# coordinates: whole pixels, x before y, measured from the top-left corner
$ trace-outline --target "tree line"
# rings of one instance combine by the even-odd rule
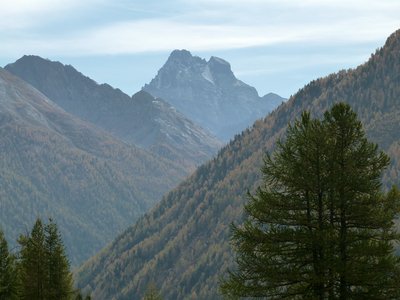
[[[45,224],[38,217],[30,233],[18,237],[19,252],[13,253],[8,249],[8,245],[2,230],[0,230],[0,300],[15,300],[19,299],[40,300],[91,300],[90,295],[83,296],[80,291],[73,288],[73,283],[72,274],[70,271],[70,265],[60,233],[55,222],[51,219]]]

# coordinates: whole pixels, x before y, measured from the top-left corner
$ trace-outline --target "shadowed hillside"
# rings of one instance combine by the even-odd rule
[[[129,145],[94,127],[68,114],[30,85],[6,71],[0,68],[0,225],[10,242],[15,243],[18,234],[30,228],[36,217],[53,217],[60,225],[72,263],[77,264],[88,258],[101,248],[124,228],[133,222],[159,199],[163,193],[176,185],[188,173],[183,167],[138,148]]]
[[[98,84],[93,80],[85,76],[69,65],[65,65],[35,56],[24,56],[12,64],[7,65],[5,69],[28,82],[69,113],[90,122],[129,143],[146,149],[163,157],[174,161],[186,167],[188,172],[193,171],[196,167],[210,158],[222,147],[222,143],[208,132],[187,118],[170,105],[161,99],[157,99],[146,92],[141,91],[130,97],[121,91],[106,84]]]

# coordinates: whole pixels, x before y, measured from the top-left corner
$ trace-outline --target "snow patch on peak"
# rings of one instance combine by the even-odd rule
[[[213,77],[211,73],[208,65],[207,65],[201,75],[202,75],[202,77],[208,81],[213,84],[215,84]]]

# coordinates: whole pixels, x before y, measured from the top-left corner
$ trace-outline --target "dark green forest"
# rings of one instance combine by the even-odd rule
[[[390,165],[382,175],[383,189],[387,190],[393,185],[399,185],[400,149],[400,30],[388,37],[385,46],[376,51],[366,63],[354,69],[346,70],[312,81],[264,119],[256,122],[253,127],[236,136],[228,145],[221,150],[215,159],[200,167],[194,174],[165,196],[158,205],[117,238],[106,248],[83,265],[76,274],[76,281],[79,287],[91,290],[94,298],[107,299],[114,297],[118,299],[133,299],[142,297],[149,282],[154,282],[166,299],[221,299],[218,288],[220,280],[234,264],[235,255],[230,244],[230,223],[240,224],[243,219],[243,205],[247,200],[246,191],[254,192],[262,183],[261,169],[265,155],[275,149],[277,140],[284,138],[288,125],[301,115],[302,111],[309,111],[313,118],[321,118],[324,112],[332,107],[333,103],[346,102],[356,112],[364,127],[368,138],[375,143],[391,157]]]
[[[74,289],[72,275],[69,261],[67,257],[63,241],[57,225],[51,218],[45,224],[41,219],[37,219],[30,232],[19,236],[17,252],[10,251],[2,230],[0,228],[0,300],[15,300],[19,299],[34,300],[77,300],[81,299],[90,300],[90,295],[83,296],[80,291]]]

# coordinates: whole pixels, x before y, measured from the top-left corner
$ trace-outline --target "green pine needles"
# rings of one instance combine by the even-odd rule
[[[380,178],[383,170],[390,164],[388,156],[378,150],[376,145],[368,141],[361,124],[348,104],[339,103],[326,112],[322,120],[312,119],[309,113],[303,113],[302,117],[289,126],[285,142],[279,142],[273,156],[267,155],[263,169],[265,186],[258,189],[255,195],[249,195],[249,202],[245,205],[246,219],[242,226],[233,226],[232,242],[236,252],[237,270],[229,272],[228,278],[221,285],[222,293],[231,297],[264,297],[268,299],[400,299],[400,260],[394,253],[394,246],[400,237],[394,228],[395,219],[400,210],[400,192],[395,188],[386,193],[382,191]]]
[[[64,245],[56,224],[51,218],[46,225],[39,219],[37,219],[30,233],[19,237],[18,242],[20,246],[19,253],[15,254],[9,252],[7,242],[2,231],[0,229],[0,300],[24,299],[31,300],[67,300],[80,299],[91,300],[90,294],[84,298],[79,290],[74,290],[72,276],[68,259],[66,255]]]
[[[37,219],[30,234],[21,236],[18,241],[21,247],[20,254],[20,271],[22,286],[21,295],[22,299],[29,299],[33,300],[50,299],[72,299],[73,291],[71,274],[69,270],[69,264],[59,232],[55,223],[50,219],[48,224],[44,225],[40,219]]]
[[[15,255],[9,252],[8,244],[5,238],[2,230],[0,228],[0,300],[10,300],[19,299],[19,290],[20,284],[18,275]]]

